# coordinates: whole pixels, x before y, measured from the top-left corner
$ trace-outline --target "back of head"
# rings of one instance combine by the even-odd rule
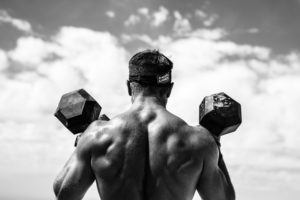
[[[163,90],[172,86],[171,78],[171,71],[173,67],[173,63],[164,55],[157,50],[147,50],[136,53],[130,60],[129,63],[129,77],[128,86],[132,88],[132,93],[138,93],[145,90],[151,91],[155,93],[157,91]]]

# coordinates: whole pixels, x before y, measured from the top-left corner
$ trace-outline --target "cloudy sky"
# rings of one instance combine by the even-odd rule
[[[242,104],[243,123],[237,131],[222,138],[222,149],[237,195],[237,199],[245,200],[282,199],[296,200],[300,193],[300,125],[299,120],[300,102],[300,25],[300,0],[254,0],[250,1],[232,0],[225,1],[209,0],[192,0],[188,1],[174,0],[98,0],[51,0],[0,0],[0,161],[0,199],[12,200],[23,199],[38,200],[53,199],[52,186],[53,180],[73,150],[74,136],[64,128],[53,115],[60,97],[64,93],[81,88],[88,90],[103,107],[103,111],[112,117],[130,106],[130,99],[127,95],[126,86],[128,61],[133,54],[142,49],[149,48],[159,49],[174,62],[174,89],[167,108],[190,123],[196,125],[198,121],[198,106],[204,96],[221,91],[225,92]],[[98,198],[93,184],[85,199],[90,200]],[[194,199],[200,199],[196,193]]]

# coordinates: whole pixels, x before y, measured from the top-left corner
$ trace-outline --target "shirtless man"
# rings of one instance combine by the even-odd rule
[[[133,56],[129,62],[129,72],[128,91],[132,101],[132,105],[130,109],[108,121],[99,120],[92,123],[82,135],[74,152],[54,182],[54,191],[58,200],[81,200],[95,179],[101,200],[191,200],[196,190],[198,191],[203,200],[235,200],[235,193],[219,148],[219,139],[211,135],[208,130],[200,126],[189,126],[185,121],[166,110],[167,101],[173,86],[171,79],[172,62],[162,54],[157,51],[146,50]]]

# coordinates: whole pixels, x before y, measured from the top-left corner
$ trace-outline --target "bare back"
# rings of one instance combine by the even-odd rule
[[[203,159],[207,146],[211,140],[207,131],[200,127],[196,128],[187,125],[184,121],[172,114],[162,107],[141,106],[130,110],[114,118],[110,122],[97,121],[88,129],[87,134],[93,135],[91,155],[91,161],[92,169],[95,175],[100,196],[104,200],[114,200],[123,199],[140,200],[153,199],[157,200],[180,199],[192,199],[197,186],[197,182],[202,170]]]

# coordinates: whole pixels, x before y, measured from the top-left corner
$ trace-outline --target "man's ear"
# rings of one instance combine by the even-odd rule
[[[130,81],[127,80],[127,87],[129,96],[133,95],[132,94],[132,91],[130,85]]]
[[[174,83],[172,82],[169,87],[167,94],[167,98],[169,98],[170,95],[173,87]]]

